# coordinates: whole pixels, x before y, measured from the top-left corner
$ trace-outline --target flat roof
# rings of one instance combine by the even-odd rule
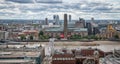
[[[18,59],[20,60],[14,59],[11,60],[9,59],[5,60],[0,60],[0,63],[26,63],[33,62],[30,60]]]
[[[10,58],[23,57],[39,57],[41,53],[39,52],[23,52],[19,51],[21,52],[1,52],[2,54],[1,53],[0,58]]]

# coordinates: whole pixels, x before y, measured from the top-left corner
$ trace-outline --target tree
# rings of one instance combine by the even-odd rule
[[[25,40],[26,39],[25,35],[21,35],[20,38],[21,40]]]
[[[42,32],[41,30],[39,33],[39,39],[42,39],[40,40],[45,39],[44,34],[43,30]]]
[[[55,37],[58,39],[60,39],[60,36],[58,35]]]
[[[79,35],[73,35],[69,38],[72,39],[80,39],[82,37]]]
[[[41,35],[40,34],[39,39],[43,40],[44,38],[45,37]]]
[[[44,37],[43,35],[44,39],[49,39],[49,35],[44,35]]]
[[[100,40],[103,38],[101,37],[97,38]]]
[[[41,30],[39,33],[39,37],[41,34],[43,37],[44,33],[43,30],[42,32]]]
[[[114,35],[115,40],[116,39],[119,39],[119,35],[115,34],[117,35]]]
[[[31,34],[30,36],[30,40],[33,40],[33,36]]]

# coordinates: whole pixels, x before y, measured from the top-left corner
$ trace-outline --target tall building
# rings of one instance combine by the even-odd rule
[[[59,15],[54,15],[53,17],[53,21],[54,25],[59,25]]]
[[[76,29],[77,28],[85,28],[85,20],[83,18],[79,18],[79,22],[78,20],[75,24]]]
[[[10,32],[4,31],[0,31],[0,40],[4,40],[8,39],[9,33]]]
[[[0,25],[0,30],[3,30],[4,29],[3,25]]]
[[[70,23],[72,21],[71,17],[72,18],[70,14],[69,17],[69,21]]]
[[[67,31],[68,33],[67,26],[67,22],[68,22],[67,18],[67,14],[64,14],[64,38],[67,39]]]
[[[88,35],[92,35],[92,31],[93,33],[92,28],[92,24],[89,22],[86,23],[86,27],[88,30]]]
[[[100,32],[99,28],[97,27],[93,27],[93,35],[99,34]]]
[[[78,21],[76,22],[75,23],[75,28],[84,28],[83,22]]]
[[[83,23],[83,27],[85,28],[86,27],[86,23],[84,19],[83,18],[79,18],[79,21]]]
[[[45,25],[48,25],[48,18],[45,18]]]
[[[3,31],[7,29],[7,26],[3,25],[4,24],[0,24],[0,30]]]
[[[91,18],[91,21],[94,22],[94,18]]]

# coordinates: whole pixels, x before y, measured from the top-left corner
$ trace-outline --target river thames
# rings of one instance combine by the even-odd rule
[[[54,44],[54,48],[57,49],[65,48],[70,49],[77,49],[88,48],[92,47],[90,48],[96,48],[100,49],[105,52],[109,52],[115,49],[120,49],[120,42],[114,41],[99,41],[87,42],[73,41],[55,41]],[[49,43],[50,42],[19,42],[19,44],[13,44],[15,45],[9,44],[7,44],[8,47],[12,47],[19,48],[24,46],[25,45],[27,46],[25,47],[34,48],[35,48],[41,45],[44,47],[47,47]],[[0,47],[6,47],[6,45],[0,45]]]

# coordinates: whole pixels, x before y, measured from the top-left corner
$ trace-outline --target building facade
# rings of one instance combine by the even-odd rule
[[[53,56],[52,57],[52,64],[99,64],[100,62],[99,61],[101,57],[104,57],[105,53],[102,51],[98,49],[93,49],[91,48],[87,49],[73,50],[66,49],[62,48],[64,49],[56,50]]]
[[[9,33],[10,32],[4,31],[0,31],[0,40],[4,40],[8,39]]]

